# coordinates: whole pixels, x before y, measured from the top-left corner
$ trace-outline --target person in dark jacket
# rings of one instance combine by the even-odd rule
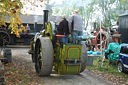
[[[62,20],[59,24],[58,28],[56,29],[58,30],[60,35],[64,35],[66,36],[61,38],[63,43],[68,43],[69,33],[69,27],[68,22],[64,16],[63,15]]]

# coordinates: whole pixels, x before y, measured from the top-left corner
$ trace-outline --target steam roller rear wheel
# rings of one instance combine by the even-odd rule
[[[10,42],[10,37],[8,33],[4,31],[0,31],[0,46],[8,45]]]
[[[50,75],[51,71],[52,73],[53,61],[53,48],[51,40],[47,37],[39,37],[41,38],[37,39],[35,49],[35,67],[36,71],[39,76],[45,76]]]
[[[79,72],[83,72],[85,70],[87,63],[88,58],[87,54],[87,50],[85,42],[82,42],[82,57],[81,58],[82,62],[81,67],[81,71]]]

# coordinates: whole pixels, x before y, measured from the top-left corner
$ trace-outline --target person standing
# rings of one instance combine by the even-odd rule
[[[26,29],[27,33],[30,33],[30,28],[28,24],[27,23]]]
[[[57,29],[59,32],[59,34],[64,35],[65,35],[65,37],[61,37],[63,43],[68,43],[69,33],[69,27],[68,22],[65,17],[64,15],[62,18],[62,20],[59,24],[58,28]]]
[[[75,45],[76,43],[76,36],[82,36],[83,34],[83,25],[82,27],[83,24],[82,23],[83,21],[80,15],[79,15],[77,10],[75,10],[69,21],[69,27],[72,37],[72,41]],[[82,41],[78,40],[78,44],[81,44],[81,42]]]

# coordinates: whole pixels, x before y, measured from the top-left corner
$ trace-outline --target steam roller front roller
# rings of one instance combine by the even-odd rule
[[[39,76],[45,76],[50,75],[51,71],[52,73],[53,61],[53,48],[52,43],[49,37],[42,37],[38,38],[35,44],[35,67],[36,71]]]
[[[4,31],[0,31],[0,46],[4,46],[9,44],[10,42],[10,37],[8,33]]]

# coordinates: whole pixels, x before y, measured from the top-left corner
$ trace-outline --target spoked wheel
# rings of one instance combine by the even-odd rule
[[[3,31],[0,31],[0,38],[1,42],[0,40],[0,46],[7,45],[10,43],[10,37],[8,33]]]
[[[118,64],[118,72],[123,72],[124,70],[123,64],[120,62]]]
[[[81,58],[82,62],[81,67],[81,71],[79,72],[83,72],[85,70],[87,63],[88,58],[87,54],[87,50],[85,42],[82,42],[82,54]]]
[[[42,37],[38,39],[37,40],[35,46],[35,67],[36,71],[39,76],[45,76],[50,75],[51,71],[52,73],[53,61],[53,48],[51,40],[47,37]]]
[[[108,42],[107,41],[107,37],[105,33],[103,32],[101,32],[101,37],[99,32],[97,35],[95,41],[95,46],[97,51],[101,51],[101,45],[102,47],[103,49],[105,45],[105,48],[107,48]],[[102,39],[100,41],[100,36]],[[102,46],[101,44],[102,42]]]

